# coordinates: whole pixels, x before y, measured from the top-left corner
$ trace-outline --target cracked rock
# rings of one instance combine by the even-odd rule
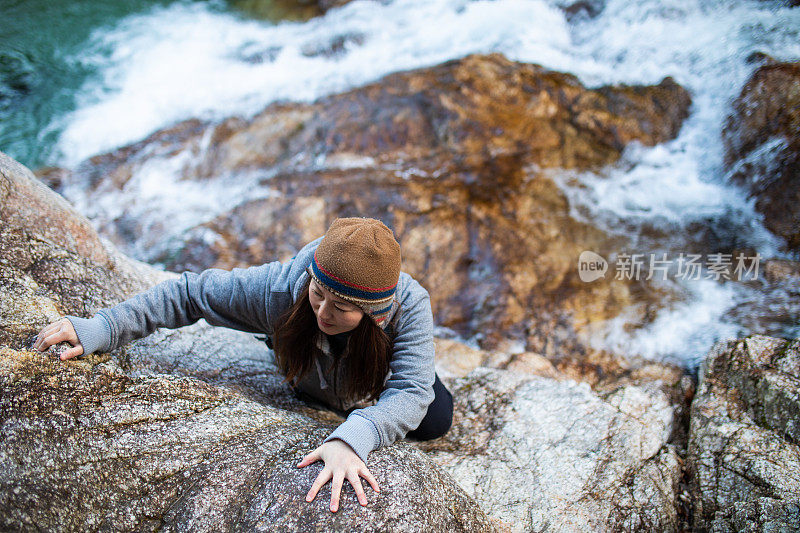
[[[797,531],[800,527],[800,390],[800,340],[789,341],[762,336],[753,336],[742,340],[717,343],[703,365],[697,394],[692,405],[688,465],[692,478],[692,489],[695,507],[695,526],[702,531],[708,529],[718,532],[741,531]]]
[[[642,386],[624,386],[603,399],[586,384],[552,379],[481,367],[452,383],[456,402],[454,424],[450,432],[438,441],[420,444],[487,512],[511,525],[513,531],[675,531],[678,526],[675,504],[680,473],[676,451],[668,442],[673,422],[673,409],[667,396],[656,383]]]

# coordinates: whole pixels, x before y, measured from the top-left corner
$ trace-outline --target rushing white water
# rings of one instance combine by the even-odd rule
[[[471,53],[501,52],[511,59],[572,73],[588,86],[615,83],[657,83],[669,75],[693,94],[692,110],[677,139],[653,148],[630,146],[620,163],[596,173],[557,176],[576,213],[608,231],[630,234],[634,243],[642,225],[671,225],[678,230],[695,220],[729,219],[741,229],[743,242],[766,256],[779,256],[778,244],[764,228],[742,192],[726,184],[722,169],[721,129],[735,97],[754,68],[746,59],[757,51],[781,60],[800,59],[800,9],[781,8],[780,2],[707,0],[608,0],[598,16],[567,19],[560,0],[396,0],[389,2],[358,0],[309,22],[273,24],[242,19],[214,3],[181,2],[127,18],[115,27],[96,31],[86,51],[73,60],[95,66],[100,74],[82,87],[77,110],[53,126],[63,130],[59,144],[60,164],[72,165],[87,157],[139,139],[160,128],[189,117],[220,117],[236,114],[249,115],[278,100],[307,101],[369,82],[391,72],[428,66]],[[736,300],[737,286],[703,282],[683,284],[688,298],[679,308],[663,311],[652,323],[631,333],[621,318],[596,337],[598,344],[628,353],[695,359],[715,338],[749,332],[722,317]],[[198,223],[224,208],[228,196],[191,191],[192,205],[177,209],[176,229]],[[160,189],[178,191],[179,173],[159,168]],[[173,209],[155,196],[151,206]],[[134,182],[146,186],[147,175]],[[114,205],[96,207],[114,212]]]
[[[734,304],[736,288],[732,285],[722,285],[711,280],[700,280],[686,285],[691,298],[670,308],[661,310],[654,321],[638,329],[635,334],[631,334],[629,325],[635,322],[638,310],[633,309],[603,324],[595,324],[592,330],[591,344],[598,348],[604,348],[617,353],[632,353],[692,366],[698,364],[713,342],[721,338],[736,337],[740,330],[739,326],[724,317],[724,311]]]
[[[719,144],[707,134],[718,130],[729,99],[737,92],[753,67],[744,61],[751,52],[760,51],[779,59],[800,58],[800,13],[795,9],[769,7],[769,2],[754,2],[731,6],[731,2],[687,0],[629,2],[611,0],[597,18],[569,25],[562,10],[547,2],[532,0],[467,1],[463,0],[396,0],[390,3],[358,0],[307,23],[272,24],[245,20],[205,3],[177,3],[126,19],[116,27],[96,32],[86,53],[75,59],[101,68],[101,76],[84,86],[78,111],[67,118],[60,148],[65,162],[75,162],[93,154],[138,139],[170,122],[200,115],[223,115],[256,112],[269,102],[282,99],[307,100],[369,82],[391,72],[430,65],[471,53],[502,52],[511,59],[542,64],[546,67],[575,74],[589,85],[612,83],[655,83],[669,75],[691,90],[695,101],[693,118],[699,127],[689,141],[711,161],[719,161]],[[344,49],[333,57],[313,53],[344,36]]]

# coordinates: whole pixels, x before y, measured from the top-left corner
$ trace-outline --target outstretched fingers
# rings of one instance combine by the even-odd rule
[[[368,481],[371,486],[375,492],[380,492],[379,486],[377,481],[368,469],[364,465],[359,471],[359,475]]]
[[[331,470],[325,467],[318,475],[309,491],[306,496],[306,501],[310,502],[314,500],[318,492],[327,481],[331,479],[332,475]]]
[[[335,513],[339,510],[344,481],[346,478],[354,490],[358,501],[362,506],[366,506],[368,502],[361,479],[362,477],[368,481],[375,492],[380,492],[377,481],[363,462],[346,442],[337,439],[333,439],[323,444],[318,448],[304,457],[297,465],[297,467],[306,466],[318,460],[324,461],[325,465],[319,473],[306,497],[307,502],[313,501],[322,487],[330,480],[331,486],[330,511]]]
[[[367,498],[364,492],[362,484],[358,473],[354,472],[349,472],[347,476],[347,480],[349,481],[355,492],[359,503],[363,506],[367,505]]]
[[[341,491],[343,484],[345,475],[342,471],[338,471],[334,474],[331,489],[331,494],[330,511],[335,513],[338,509],[340,500]]]
[[[297,464],[297,467],[300,468],[307,466],[321,459],[318,449],[315,450],[308,454],[302,459],[300,463]]]

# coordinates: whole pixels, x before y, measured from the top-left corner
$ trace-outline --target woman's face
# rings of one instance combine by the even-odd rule
[[[317,283],[312,278],[309,288],[309,301],[316,316],[319,329],[329,335],[335,335],[353,330],[360,322],[364,313],[359,307],[338,297]]]

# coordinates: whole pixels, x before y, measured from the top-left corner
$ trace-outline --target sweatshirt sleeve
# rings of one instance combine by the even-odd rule
[[[200,274],[184,273],[179,278],[166,281],[113,307],[100,310],[93,318],[87,319],[71,316],[67,317],[72,323],[86,354],[96,351],[109,351],[134,340],[148,335],[159,327],[176,328],[190,324],[205,318],[210,324],[250,332],[260,332],[271,331],[269,306],[270,302],[270,291],[276,281],[286,277],[280,275],[282,264],[275,262],[255,267],[228,271],[216,269],[206,270]],[[281,291],[290,300],[288,287]]]
[[[365,463],[370,452],[378,447],[390,444],[418,427],[427,412],[428,407],[434,398],[433,385],[435,377],[433,331],[434,327],[429,295],[417,282],[411,279],[410,295],[401,302],[402,313],[397,326],[392,359],[390,363],[391,374],[375,405],[352,411],[347,418],[324,442],[338,438],[347,443]]]

